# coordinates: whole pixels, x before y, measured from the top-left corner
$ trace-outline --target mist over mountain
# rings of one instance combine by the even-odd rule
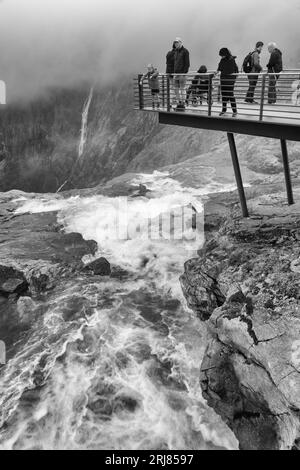
[[[3,0],[0,4],[0,78],[7,82],[8,102],[26,100],[44,93],[48,87],[72,87],[86,81],[100,85],[114,83],[122,85],[130,77],[144,69],[148,62],[154,62],[162,72],[165,68],[165,56],[176,36],[181,36],[191,53],[192,70],[197,69],[201,63],[206,63],[209,68],[217,68],[219,47],[228,46],[238,58],[240,66],[246,53],[253,48],[256,40],[276,41],[284,53],[285,67],[299,67],[299,45],[294,39],[298,31],[300,12],[298,1],[294,0],[239,1],[231,0],[226,1],[214,0],[208,2],[169,0],[149,2],[114,0],[54,0],[48,3],[35,0]],[[268,55],[265,49],[261,62],[266,66]]]

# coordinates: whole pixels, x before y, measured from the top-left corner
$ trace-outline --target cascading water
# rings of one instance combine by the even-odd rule
[[[83,155],[88,133],[88,119],[90,107],[93,97],[94,92],[94,88],[91,87],[88,97],[83,107],[82,116],[80,134],[80,138],[78,150],[78,155],[73,167],[70,177],[61,185],[57,191],[57,193],[61,192],[69,181],[72,180],[74,173],[77,168],[80,161]]]
[[[199,190],[185,187],[165,173],[156,173],[152,175],[138,175],[133,182],[144,184],[151,191],[149,197],[111,198],[99,195],[66,199],[56,196],[25,198],[20,202],[19,213],[33,212],[58,211],[58,220],[68,232],[80,232],[85,239],[95,239],[98,244],[98,256],[105,256],[122,270],[121,275],[114,278],[92,279],[79,275],[48,296],[43,303],[44,316],[37,316],[36,324],[19,351],[1,372],[0,409],[0,448],[5,449],[201,449],[235,448],[236,442],[229,430],[207,406],[200,393],[199,371],[205,340],[201,323],[186,306],[179,283],[184,261],[195,254],[199,246],[199,239],[193,241],[189,235],[191,227],[187,227],[181,240],[159,237],[150,238],[141,232],[145,219],[153,221],[163,214],[173,213],[176,208],[191,205],[201,213],[203,195],[228,189],[213,183]],[[121,224],[130,224],[136,228],[127,239],[119,239],[115,231],[114,216]],[[33,310],[41,308],[41,299],[36,301]],[[127,203],[127,215],[124,219],[123,204]]]
[[[92,86],[88,98],[84,106],[82,116],[82,123],[80,135],[80,140],[78,152],[78,158],[80,159],[82,156],[84,151],[84,147],[86,143],[87,139],[88,123],[88,119],[89,111],[93,96],[94,90]]]

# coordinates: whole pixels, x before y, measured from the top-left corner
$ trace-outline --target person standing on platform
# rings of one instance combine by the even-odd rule
[[[174,94],[174,89],[173,91],[174,83],[174,76],[175,58],[176,44],[177,43],[173,42],[172,50],[171,50],[167,53],[166,60],[166,73],[169,77],[170,89],[172,89],[172,94]]]
[[[152,108],[155,109],[155,107],[160,108],[160,93],[159,74],[158,70],[151,64],[150,63],[147,67],[147,73],[145,73],[142,77],[140,82],[140,86],[143,86],[143,83],[146,78],[148,81],[149,88],[151,92],[152,102]]]
[[[249,54],[245,59],[243,68],[245,73],[249,73],[248,77],[249,83],[249,87],[245,101],[245,102],[253,104],[259,104],[254,101],[254,96],[259,76],[257,75],[262,72],[263,69],[260,63],[260,55],[263,49],[264,43],[260,41],[256,45],[255,51]]]
[[[277,47],[276,43],[272,42],[268,44],[268,49],[270,53],[270,59],[267,65],[269,76],[269,81],[268,104],[275,104],[277,100],[277,95],[276,86],[278,81],[280,77],[280,74],[283,70],[283,66],[282,53]]]
[[[186,85],[187,77],[184,75],[189,72],[190,64],[190,58],[189,51],[183,46],[183,42],[181,38],[177,37],[175,43],[176,48],[174,58],[174,81],[175,91],[177,102],[177,110],[185,110],[186,92]]]
[[[234,95],[234,89],[237,76],[234,74],[238,74],[239,70],[235,60],[236,58],[231,53],[228,48],[222,48],[219,53],[221,60],[218,67],[218,73],[220,73],[221,90],[222,100],[222,110],[219,116],[223,116],[227,111],[227,103],[230,101],[233,113],[233,117],[237,117],[237,106],[236,99]]]

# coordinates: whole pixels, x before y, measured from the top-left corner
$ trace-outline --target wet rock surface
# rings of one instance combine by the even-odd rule
[[[229,217],[219,225],[219,230],[209,233],[206,245],[199,253],[199,257],[186,263],[185,272],[181,279],[182,286],[189,305],[206,324],[208,332],[208,344],[201,368],[200,379],[203,394],[209,404],[233,430],[239,441],[241,449],[286,450],[298,448],[300,432],[300,276],[297,268],[300,257],[300,203],[287,207],[284,194],[256,198],[250,201],[251,219],[242,219],[234,208]],[[295,200],[300,201],[300,191],[296,189]]]
[[[55,212],[50,212],[38,214],[15,214],[18,205],[16,201],[20,195],[16,190],[10,193],[1,194],[0,203],[0,338],[6,341],[8,347],[17,341],[19,335],[33,323],[36,317],[34,299],[56,288],[63,286],[67,279],[77,275],[83,267],[82,259],[83,255],[94,255],[97,249],[97,244],[93,241],[85,241],[81,235],[74,233],[66,234],[58,224]],[[67,319],[75,315],[71,310],[65,313]]]

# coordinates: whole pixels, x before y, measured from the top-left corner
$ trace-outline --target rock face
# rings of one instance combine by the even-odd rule
[[[179,162],[209,150],[214,143],[220,141],[220,134],[192,129],[176,128],[172,129],[168,126],[160,126],[157,117],[153,114],[137,112],[133,108],[134,101],[132,83],[126,81],[116,87],[95,88],[88,114],[87,131],[87,139],[81,155],[79,151],[83,107],[91,90],[89,85],[68,89],[52,89],[42,98],[38,98],[28,103],[17,104],[11,103],[1,110],[0,119],[0,134],[5,146],[5,152],[0,150],[0,192],[15,189],[31,192],[55,192],[67,181],[64,190],[91,187],[127,172],[134,171],[156,170],[162,166]]]
[[[251,201],[250,208],[252,218],[243,220],[233,211],[230,217],[219,227],[219,231],[209,234],[209,239],[198,258],[187,262],[181,281],[188,303],[206,324],[208,332],[208,345],[201,368],[200,381],[203,393],[209,405],[216,411],[235,433],[243,450],[288,450],[298,447],[300,436],[300,277],[298,269],[300,254],[300,202],[289,209],[284,202],[284,195],[278,195],[269,198],[265,197]],[[296,194],[296,200],[300,201],[300,190]]]

